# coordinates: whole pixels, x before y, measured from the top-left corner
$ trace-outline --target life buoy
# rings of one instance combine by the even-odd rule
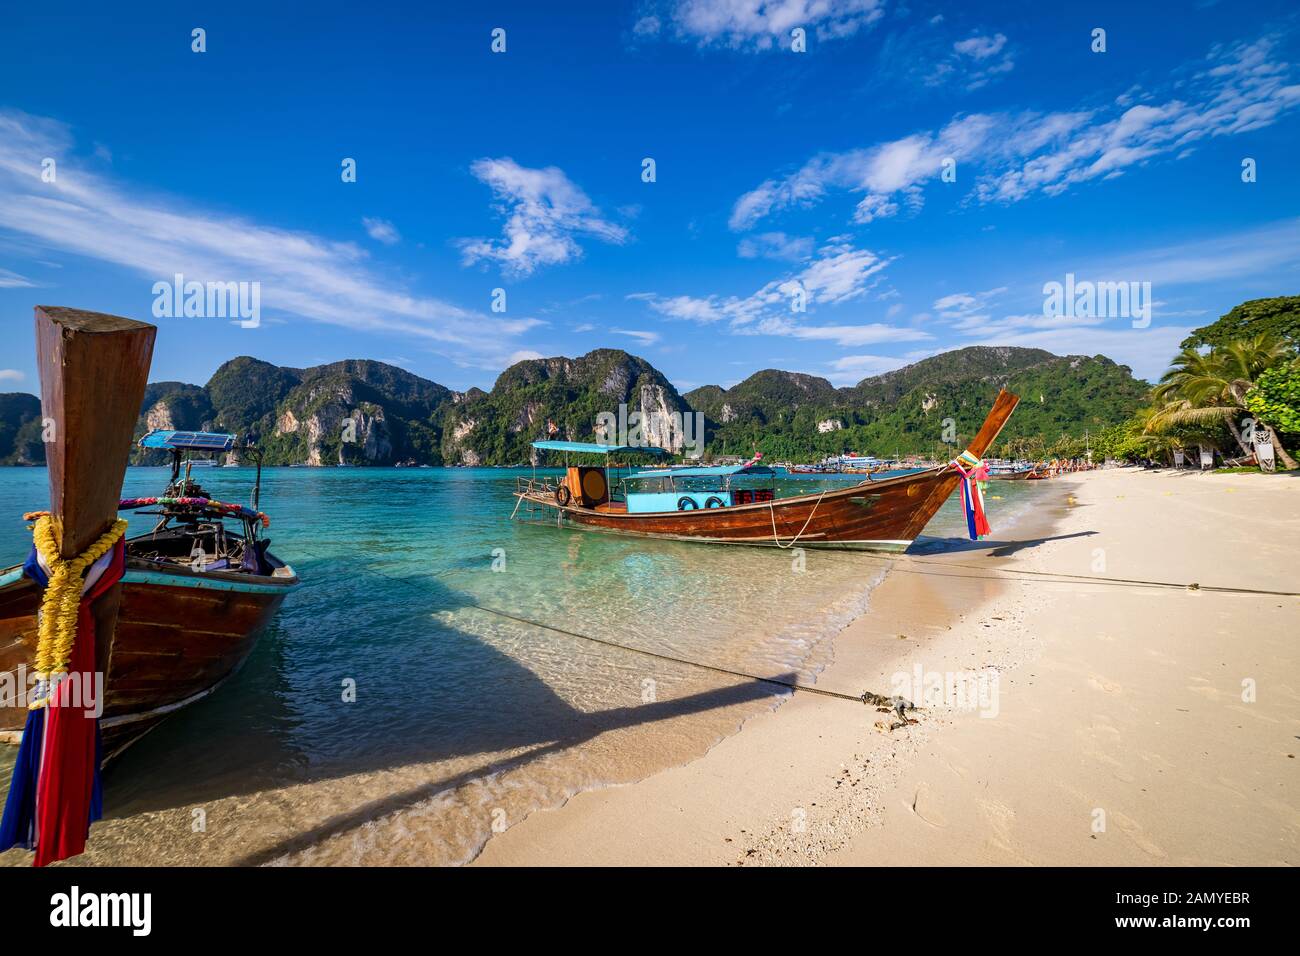
[[[699,505],[691,496],[682,496],[677,503],[678,511],[693,510],[698,509]]]
[[[563,507],[567,507],[572,499],[572,495],[569,489],[566,485],[560,485],[556,488],[555,497],[558,504]]]
[[[707,509],[723,507],[725,506],[725,502],[719,496],[711,496],[706,501],[704,507]]]

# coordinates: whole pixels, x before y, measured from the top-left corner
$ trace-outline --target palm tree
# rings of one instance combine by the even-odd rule
[[[1178,354],[1152,393],[1157,409],[1146,425],[1146,432],[1156,434],[1167,433],[1181,426],[1197,430],[1213,428],[1216,424],[1226,425],[1243,452],[1248,455],[1254,451],[1247,443],[1238,426],[1240,419],[1251,416],[1244,404],[1245,395],[1261,372],[1289,355],[1288,348],[1277,338],[1268,334],[1261,334],[1202,353],[1193,348],[1187,348]],[[1298,463],[1286,452],[1271,426],[1257,421],[1256,426],[1266,430],[1285,467],[1296,468]]]

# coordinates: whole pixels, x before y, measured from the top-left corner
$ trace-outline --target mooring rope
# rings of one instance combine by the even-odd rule
[[[600,638],[523,617],[478,603],[467,603],[466,606],[519,623],[532,626],[615,649],[747,680],[784,687],[789,689],[857,703],[888,706],[894,703],[894,698],[865,691],[858,696],[773,677],[762,676],[679,657]],[[391,580],[405,580],[397,577]]]
[[[1009,567],[988,567],[965,562],[930,560],[904,555],[891,555],[854,552],[850,560],[857,561],[865,559],[884,562],[903,571],[911,570],[900,565],[917,565],[942,569],[968,569],[982,573],[954,576],[979,580],[1017,580],[998,577],[998,575],[1023,575],[1047,579],[1064,579],[1057,582],[1076,581],[1101,585],[1184,590],[1206,592],[1277,597],[1300,597],[1300,592],[1208,585],[1197,582],[1182,583],[1178,582],[1119,578]],[[834,551],[822,551],[827,556],[831,556]],[[911,573],[928,573],[920,571]]]
[[[769,508],[772,524],[774,542],[779,549],[788,549],[794,546],[807,528],[822,500],[830,489],[828,488],[822,491],[814,505],[804,525],[788,545],[782,545],[776,530],[774,508],[774,500],[769,500]]]
[[[546,630],[607,647],[740,679],[782,687],[797,692],[802,692],[861,704],[891,707],[898,707],[900,698],[865,691],[856,695],[827,689],[774,677],[759,675],[654,651],[597,637],[517,615],[476,602],[464,602],[458,606],[471,608],[522,624]],[[374,565],[366,564],[366,569],[387,579],[404,585],[413,590],[420,590],[419,578],[390,575]],[[907,711],[924,709],[904,700]],[[335,560],[326,555],[314,554],[319,560]],[[433,572],[433,576],[439,577],[448,572]],[[306,553],[304,549],[296,548],[300,554]]]

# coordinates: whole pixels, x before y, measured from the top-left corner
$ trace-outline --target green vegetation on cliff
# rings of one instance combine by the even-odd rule
[[[0,393],[0,465],[24,465],[43,464],[45,460],[41,431],[41,403],[36,396],[24,393]]]
[[[1058,357],[1037,349],[975,347],[938,355],[842,389],[819,377],[768,368],[727,389],[709,385],[682,395],[646,360],[617,349],[599,349],[578,357],[523,360],[502,371],[491,391],[456,392],[400,368],[370,360],[349,360],[306,369],[283,368],[246,356],[223,363],[204,387],[169,381],[149,385],[136,434],[155,428],[221,430],[252,438],[264,451],[268,464],[388,464],[408,460],[430,464],[522,464],[531,460],[530,442],[547,436],[572,440],[623,440],[620,434],[597,435],[597,417],[641,412],[645,442],[680,448],[697,411],[705,417],[708,453],[746,455],[758,450],[775,459],[807,460],[844,452],[945,454],[974,434],[1000,386],[1018,392],[1024,400],[1002,437],[1002,452],[1047,450],[1126,419],[1142,403],[1148,387],[1105,357]],[[39,431],[39,402],[31,395],[0,399],[0,452],[7,462],[43,460]],[[135,451],[136,463],[159,463],[164,456]],[[942,441],[948,419],[954,432],[952,444]]]

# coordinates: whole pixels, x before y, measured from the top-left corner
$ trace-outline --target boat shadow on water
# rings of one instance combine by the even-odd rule
[[[209,698],[185,709],[127,751],[105,774],[107,816],[125,817],[284,787],[418,765],[448,763],[447,775],[364,804],[237,862],[254,865],[305,847],[486,776],[516,769],[609,732],[782,696],[789,692],[769,684],[747,681],[654,702],[586,712],[571,705],[530,667],[473,632],[446,624],[446,616],[477,606],[473,597],[432,576],[402,577],[401,602],[394,601],[393,576],[352,565],[345,576],[331,561],[298,561],[305,580],[330,581],[328,586],[306,586],[289,600],[241,671]],[[498,755],[523,748],[528,750],[463,769],[476,755]],[[356,680],[356,703],[342,703],[343,679]],[[538,630],[536,642],[573,639]],[[635,673],[648,674],[654,662],[641,662]],[[370,644],[373,633],[386,636],[383,646]],[[793,682],[795,673],[777,673],[774,679]]]

